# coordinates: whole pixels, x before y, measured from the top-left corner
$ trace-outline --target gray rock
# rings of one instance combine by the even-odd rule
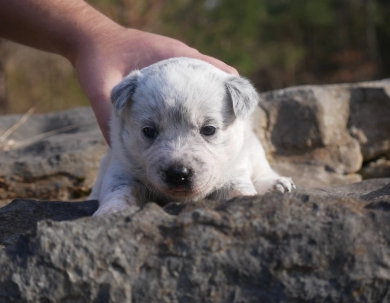
[[[381,158],[376,161],[371,162],[363,166],[361,170],[359,172],[362,176],[364,179],[379,178],[386,178],[390,177],[390,160],[386,160],[385,158]]]
[[[78,108],[72,110],[56,113],[33,115],[3,142],[3,148],[0,152],[0,201],[6,203],[15,198],[27,198],[54,200],[63,200],[76,199],[87,195],[96,177],[101,157],[106,152],[107,146],[99,129],[91,108]],[[20,120],[21,115],[10,115],[0,118],[0,135]],[[58,129],[63,130],[56,133],[47,133]],[[16,145],[9,145],[10,149],[6,149],[8,142]]]
[[[72,220],[87,216],[91,216],[98,209],[98,201],[86,201],[74,203],[73,202],[53,201],[45,201],[25,200],[17,199],[0,209],[0,220],[1,224],[0,229],[0,247],[5,247],[16,243],[19,237],[24,234],[35,230],[38,222],[44,220],[63,221],[68,220]]]
[[[87,218],[71,221],[42,221],[29,235],[21,236],[17,242],[0,252],[0,302],[257,302],[390,302],[390,179],[377,179],[343,187],[314,189],[300,188],[295,193],[283,195],[276,193],[258,197],[239,198],[228,201],[204,201],[186,204],[171,203],[162,208],[151,202],[137,212],[98,218]],[[11,220],[25,211],[31,218],[40,203],[31,206],[21,201],[15,201],[5,214]],[[96,206],[90,201],[88,212]],[[42,208],[50,207],[47,202]]]
[[[390,100],[390,80],[353,84],[314,86],[300,86],[270,92],[262,94],[263,103],[255,115],[255,125],[258,136],[263,139],[264,145],[271,162],[281,166],[290,166],[289,171],[299,170],[304,166],[308,166],[304,170],[314,174],[320,174],[319,180],[325,180],[331,184],[354,182],[360,178],[355,175],[351,179],[350,175],[359,171],[364,161],[374,160],[381,156],[390,155]],[[297,173],[296,179],[306,179],[305,175]],[[318,183],[312,180],[308,180],[313,184],[319,186],[323,185],[322,181]]]
[[[304,163],[295,162],[289,163],[290,162],[281,161],[273,162],[276,160],[272,160],[271,165],[276,171],[282,175],[292,177],[296,185],[314,188],[317,187],[322,187],[331,185],[335,186],[345,184],[351,184],[356,183],[362,181],[362,176],[359,174],[340,174],[330,170],[325,167],[321,165],[317,165]]]
[[[276,161],[312,164],[326,166],[330,170],[341,174],[352,173],[359,170],[363,161],[358,141],[350,136],[347,127],[349,115],[349,95],[348,88],[340,86],[329,87],[325,86],[303,86],[280,90],[263,94],[262,109],[266,112],[268,124],[265,130],[269,151]]]
[[[375,82],[365,83],[356,86],[352,86],[350,102],[350,119],[348,123],[348,127],[351,135],[359,141],[362,153],[365,161],[374,160],[382,156],[389,155],[390,147],[390,80],[384,80]]]

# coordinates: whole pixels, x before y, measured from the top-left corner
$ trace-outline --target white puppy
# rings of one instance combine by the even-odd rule
[[[249,81],[241,77],[228,74],[207,63],[199,60],[186,58],[174,58],[157,63],[138,71],[133,71],[118,84],[112,91],[113,114],[111,124],[111,149],[102,161],[98,178],[89,198],[99,200],[100,206],[94,215],[102,215],[123,210],[133,206],[140,206],[149,201],[160,203],[194,201],[206,198],[211,199],[229,199],[237,196],[262,194],[274,190],[290,192],[295,186],[290,178],[280,176],[272,170],[265,157],[264,151],[251,126],[251,115],[259,101],[259,96]]]

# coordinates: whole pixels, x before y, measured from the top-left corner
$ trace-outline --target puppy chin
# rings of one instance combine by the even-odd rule
[[[166,198],[172,202],[187,202],[191,201],[195,202],[201,200],[205,198],[205,196],[202,192],[202,195],[197,194],[192,192],[187,192],[179,194],[174,192],[169,192],[167,193],[166,194]]]
[[[177,186],[172,185],[168,186],[156,186],[157,189],[158,187],[158,191],[161,195],[165,196],[165,199],[174,202],[197,201],[203,199],[207,196],[208,191],[203,188],[198,188],[200,187],[195,188],[190,185],[184,186]]]
[[[196,198],[199,193],[194,192],[194,191],[189,188],[171,187],[169,188],[165,188],[162,190],[160,190],[166,197],[178,202],[189,200],[196,200]]]

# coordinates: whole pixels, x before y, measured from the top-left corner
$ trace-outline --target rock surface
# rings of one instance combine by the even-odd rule
[[[0,210],[0,221],[10,223],[0,226],[0,242],[9,247],[0,251],[0,302],[257,302],[390,302],[390,179],[377,179],[341,187],[316,189],[300,188],[294,193],[283,195],[276,193],[258,197],[239,198],[228,201],[205,201],[187,204],[169,204],[163,208],[151,202],[137,212],[98,218],[85,218],[77,220],[57,222],[52,220],[72,219],[91,214],[96,207],[96,201],[56,204],[17,200]],[[37,222],[46,216],[54,219],[47,221]],[[14,221],[14,235],[8,230]],[[28,229],[30,234],[15,238]]]
[[[35,230],[38,222],[44,220],[62,221],[78,219],[82,217],[91,216],[98,209],[98,201],[69,202],[57,201],[46,201],[24,200],[18,199],[0,209],[0,220],[1,224],[0,231],[0,249],[16,243],[19,237],[27,232]]]
[[[381,158],[376,161],[370,162],[362,167],[362,168],[359,172],[362,176],[364,179],[379,178],[383,178],[390,177],[390,160],[386,160],[385,158]]]
[[[321,186],[332,184],[346,184],[361,181],[361,176],[356,174],[362,166],[363,161],[373,161],[384,156],[390,159],[390,107],[390,79],[381,81],[352,84],[313,86],[302,86],[273,91],[261,94],[263,101],[255,115],[255,126],[258,135],[262,140],[270,159],[281,173],[290,173],[299,184],[309,186]],[[293,173],[297,171],[302,173]]]
[[[57,113],[33,115],[8,137],[0,142],[4,146],[0,152],[0,205],[6,203],[15,198],[28,198],[52,200],[66,200],[84,197],[88,194],[97,174],[101,158],[106,151],[107,146],[98,127],[93,113],[90,108],[79,108]],[[17,123],[20,119],[21,115],[9,115],[0,118],[0,135]]]

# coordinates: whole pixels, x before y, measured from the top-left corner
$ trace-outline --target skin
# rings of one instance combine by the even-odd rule
[[[110,96],[111,90],[126,74],[135,69],[140,69],[156,62],[173,57],[190,57],[204,60],[229,73],[238,74],[236,70],[217,59],[201,54],[196,50],[177,40],[162,36],[133,29],[124,28],[105,16],[83,1],[79,0],[0,0],[0,37],[45,51],[61,55],[69,60],[76,70],[81,86],[89,99],[104,137],[109,143],[109,120],[111,111]]]

